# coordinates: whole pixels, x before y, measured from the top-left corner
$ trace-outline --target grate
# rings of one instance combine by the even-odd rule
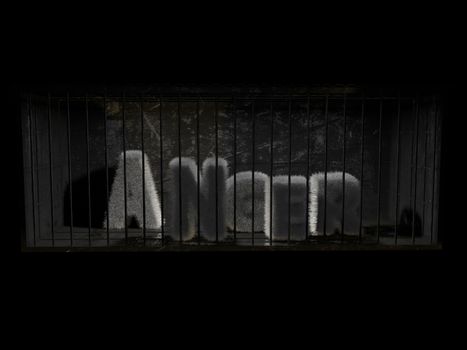
[[[118,93],[106,91],[97,93],[33,92],[24,95],[22,113],[26,230],[27,247],[97,248],[110,247],[159,249],[175,245],[189,247],[287,247],[325,247],[331,244],[352,247],[367,245],[377,247],[434,246],[438,244],[438,212],[441,116],[440,98],[437,94],[370,87],[347,86],[311,88],[227,88],[143,89],[124,89]],[[123,220],[123,228],[116,225],[111,211],[117,212]],[[232,186],[228,187],[227,177],[231,177]]]

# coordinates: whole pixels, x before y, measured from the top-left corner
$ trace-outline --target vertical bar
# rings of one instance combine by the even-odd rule
[[[104,156],[105,166],[106,191],[106,203],[107,207],[106,224],[106,231],[107,247],[111,246],[110,245],[110,240],[109,217],[109,183],[108,150],[108,146],[107,131],[108,127],[107,116],[107,90],[104,96],[103,104],[104,112],[104,130],[105,134],[104,136],[105,152]]]
[[[37,199],[37,203],[34,204],[37,205],[37,216],[36,214],[37,222],[37,234],[40,240],[41,232],[41,222],[40,207],[41,209],[40,200],[40,193],[39,189],[41,188],[40,180],[39,167],[39,148],[37,124],[37,112],[35,112],[34,115],[34,121],[33,125],[34,125],[35,150],[36,168],[35,167],[36,173],[36,177]]]
[[[414,132],[416,117],[416,102],[415,97],[412,101],[412,115],[413,123],[411,137],[411,150],[410,171],[410,196],[409,200],[412,205],[413,197],[413,170],[414,156],[415,150],[414,152],[415,146],[415,137]]]
[[[236,176],[237,170],[237,112],[235,108],[235,101],[233,97],[233,99],[232,105],[234,116],[234,165],[233,163],[234,189],[233,197],[234,203],[234,209],[233,207],[234,212],[233,217],[234,215],[234,239],[236,242],[237,226],[237,219],[236,215],[237,213],[236,209],[237,189],[237,180]]]
[[[255,121],[255,117],[254,104],[255,102],[254,99],[251,103],[252,125],[253,123],[252,130],[252,244],[254,247],[254,235],[255,229],[254,230],[255,219],[255,209],[254,205],[255,193],[255,175],[254,177],[255,169],[255,125],[256,125]]]
[[[126,167],[126,141],[125,118],[125,92],[123,92],[122,97],[122,134],[123,152],[124,184],[124,214],[125,236],[125,240],[126,246],[128,243],[128,236],[127,213],[127,190]]]
[[[364,177],[364,159],[365,125],[365,95],[363,92],[362,96],[361,115],[361,161],[360,178],[361,176],[360,183],[360,206],[359,239],[359,243],[363,242],[362,241],[363,214],[363,197],[364,191],[363,193]]]
[[[164,189],[163,182],[164,184],[163,171],[163,134],[162,111],[163,107],[162,96],[159,97],[160,101],[159,116],[160,138],[160,175],[161,173],[160,177],[161,205],[161,244],[164,245],[165,232],[164,231],[165,227],[164,226]]]
[[[416,104],[416,109],[415,122],[416,128],[415,133],[416,131],[415,140],[415,149],[414,180],[414,192],[413,201],[412,224],[412,244],[415,244],[415,218],[416,208],[417,186],[417,174],[418,168],[417,170],[418,162],[418,139],[419,135],[418,131],[419,125],[419,98],[417,95]]]
[[[50,190],[51,206],[50,211],[51,209],[51,227],[52,243],[52,247],[56,246],[55,245],[55,240],[54,219],[54,208],[53,185],[53,167],[52,144],[52,137],[51,132],[52,134],[51,119],[51,96],[48,92],[48,137],[49,157],[49,170]]]
[[[86,161],[87,179],[88,213],[88,244],[91,248],[91,195],[90,180],[91,182],[90,173],[90,163],[89,140],[89,115],[88,96],[86,92],[85,99],[85,108],[86,110],[85,114],[86,124]]]
[[[307,241],[309,237],[309,189],[310,167],[310,163],[311,141],[311,127],[310,104],[310,98],[308,95],[307,102],[307,159],[306,182],[306,218],[305,237]]]
[[[379,121],[378,142],[378,186],[377,203],[378,201],[377,208],[377,243],[381,242],[380,241],[380,228],[381,196],[381,179],[382,157],[382,130],[383,108],[383,96],[381,90],[380,101]]]
[[[399,195],[400,179],[400,149],[400,119],[401,105],[400,90],[398,93],[397,120],[397,134],[396,157],[396,184],[395,207],[395,225],[394,244],[397,245],[398,241],[398,219],[399,205],[399,201],[400,193]]]
[[[347,95],[346,97],[346,92],[344,92],[343,111],[343,156],[342,154],[343,159],[343,163],[342,186],[342,210],[341,233],[341,242],[345,241],[344,240],[345,218],[345,198],[346,200],[345,193],[346,185],[345,181],[346,173],[346,131],[347,127],[346,106],[346,102]]]
[[[180,102],[180,95],[177,100],[177,108],[178,130],[178,146],[179,168],[178,185],[179,189],[179,243],[182,243],[182,195],[181,166],[181,123]]]
[[[423,202],[422,217],[422,232],[424,236],[425,230],[425,216],[426,208],[425,210],[426,204],[426,189],[427,167],[427,161],[428,133],[428,114],[425,110],[425,133],[424,154],[424,164],[423,185],[423,197],[422,204]]]
[[[273,187],[274,164],[273,152],[274,148],[274,119],[273,104],[271,101],[270,106],[271,121],[270,148],[270,175],[269,179],[270,183],[270,204],[269,208],[270,210],[269,214],[270,216],[269,225],[270,223],[269,232],[270,232],[269,239],[270,246],[272,246],[273,237],[273,230],[272,232],[273,226],[273,192],[274,194]]]
[[[68,171],[69,189],[70,211],[70,247],[73,247],[73,198],[72,193],[73,195],[72,185],[71,162],[71,143],[70,120],[70,97],[68,91],[66,96],[67,112],[67,140],[68,162]]]
[[[437,113],[438,117],[437,128],[437,140],[438,147],[437,164],[436,181],[438,189],[436,195],[436,217],[437,221],[435,227],[436,237],[436,244],[443,243],[443,233],[440,229],[440,219],[441,217],[441,223],[445,222],[446,215],[440,210],[440,203],[440,199],[445,198],[447,196],[441,197],[442,193],[441,188],[442,190],[443,178],[443,174],[442,170],[445,166],[446,162],[443,162],[443,155],[447,147],[443,147],[443,140],[446,136],[444,121],[445,118],[443,114],[443,97],[439,95],[437,97],[438,110]],[[440,212],[442,214],[440,217]]]
[[[288,116],[289,126],[288,124],[289,132],[289,143],[288,166],[288,236],[287,241],[288,245],[290,243],[291,229],[291,175],[292,153],[292,118],[291,111],[292,101],[290,97],[289,96]]]
[[[197,210],[197,230],[198,244],[202,243],[201,242],[201,237],[200,214],[200,168],[201,164],[200,159],[200,125],[199,127],[200,121],[200,112],[199,99],[198,97],[197,104],[197,109],[196,128],[196,134],[197,156]]]
[[[323,236],[326,237],[327,221],[327,183],[328,161],[328,106],[329,98],[327,94],[326,93],[325,102],[325,162],[324,167],[325,165],[324,176],[324,215],[323,232]]]
[[[144,97],[142,94],[140,104],[140,111],[141,133],[141,139],[142,161],[142,197],[143,223],[142,227],[143,235],[143,245],[146,246],[146,204],[145,181],[145,154],[144,131],[144,103],[143,101]]]
[[[433,162],[432,169],[433,167],[432,180],[432,201],[431,206],[432,204],[431,213],[431,219],[430,240],[430,244],[433,244],[434,221],[435,194],[436,167],[437,140],[438,116],[438,104],[436,99],[434,99],[435,109],[434,129],[433,131],[434,135],[434,139],[433,144],[434,142],[433,151]]]
[[[32,218],[33,236],[33,240],[34,248],[36,245],[36,220],[35,207],[36,203],[35,196],[35,192],[34,169],[34,163],[33,140],[32,128],[31,103],[31,98],[30,94],[27,98],[27,108],[29,128],[29,136],[30,152],[31,172],[30,177],[31,175],[32,203]]]
[[[218,213],[219,210],[218,205],[218,108],[217,99],[215,102],[215,167],[216,165],[215,172],[215,181],[216,195],[215,199],[216,205],[215,219],[216,227],[216,243],[218,243],[218,230],[219,232]]]

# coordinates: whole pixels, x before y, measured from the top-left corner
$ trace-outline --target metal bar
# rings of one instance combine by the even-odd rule
[[[328,95],[326,95],[325,100],[325,162],[324,167],[325,165],[324,180],[324,217],[323,230],[323,234],[324,238],[326,236],[327,220],[327,182],[328,160],[328,104],[329,100]]]
[[[377,208],[377,243],[381,242],[380,241],[380,231],[381,197],[381,173],[382,165],[381,167],[382,153],[382,130],[383,108],[383,99],[381,99],[380,102],[379,120],[378,143],[378,186],[377,203],[378,201]]]
[[[161,202],[161,244],[164,245],[165,232],[164,231],[165,227],[164,226],[164,189],[163,182],[164,184],[163,171],[163,125],[162,121],[163,105],[162,98],[160,95],[159,99],[160,103],[159,113],[160,141],[160,180]]]
[[[219,212],[218,203],[218,105],[216,100],[215,103],[215,183],[216,195],[215,199],[216,205],[215,219],[216,227],[216,244],[218,241],[219,222],[218,217],[219,215],[218,210]]]
[[[254,220],[255,212],[254,202],[255,196],[255,175],[254,177],[255,171],[255,128],[256,124],[255,121],[254,100],[251,105],[252,123],[252,177],[252,245],[254,246],[255,239],[254,236],[255,229],[254,228],[255,218]]]
[[[87,94],[86,93],[85,103],[85,107],[86,111],[85,115],[86,123],[86,161],[87,179],[88,213],[88,244],[91,248],[91,192],[90,183],[91,179],[90,174],[90,162],[89,139],[89,110]]]
[[[238,239],[237,238],[237,222],[236,217],[237,212],[236,208],[237,204],[236,202],[237,196],[237,179],[236,175],[237,171],[237,112],[235,108],[235,101],[236,100],[232,99],[232,105],[234,117],[234,165],[233,163],[234,189],[233,197],[234,205],[233,209],[234,211],[233,215],[234,217],[234,240]]]
[[[413,197],[413,177],[414,159],[415,139],[414,134],[415,122],[416,116],[415,118],[416,112],[416,103],[415,99],[412,99],[412,116],[413,121],[411,137],[411,149],[410,170],[410,192],[409,201],[412,205]]]
[[[273,99],[277,101],[284,100],[282,101],[287,101],[291,98],[296,100],[301,99],[305,101],[309,98],[315,100],[321,100],[326,97],[326,94],[307,94],[306,91],[301,94],[293,94],[279,95],[269,94],[250,96],[246,96],[239,94],[235,96],[236,99],[244,101],[259,100],[269,100]],[[183,97],[184,102],[196,102],[197,98],[202,98],[206,102],[213,102],[217,100],[219,102],[229,102],[232,98],[232,93],[228,96],[210,95],[200,95],[196,95]],[[160,97],[164,98],[168,102],[176,102],[180,95],[170,95],[166,94]],[[340,100],[343,98],[343,94],[336,94],[332,96],[328,94],[329,100]],[[146,96],[144,98],[144,102],[155,102],[159,101],[159,97],[152,97]],[[395,96],[383,96],[383,101],[397,101],[399,97]],[[138,102],[142,99],[138,97],[127,97],[125,102]],[[84,96],[76,96],[69,99],[72,101],[77,101],[84,100]],[[366,100],[371,101],[373,100],[377,101],[381,100],[381,97],[366,97]],[[64,97],[52,96],[51,100],[65,101]],[[362,97],[352,96],[347,96],[347,100],[360,100]],[[102,99],[102,97],[89,97],[89,101],[98,101]],[[107,97],[117,101],[121,99],[121,96],[109,96]],[[413,98],[408,97],[401,97],[401,101],[408,101]]]
[[[426,203],[426,189],[427,167],[427,161],[428,133],[428,114],[425,110],[425,134],[424,155],[424,164],[423,185],[423,197],[422,204],[423,202],[422,217],[422,232],[424,236],[425,228],[425,217],[426,209],[425,211]]]
[[[362,98],[361,103],[362,103],[361,114],[361,161],[360,178],[361,176],[360,183],[360,211],[359,234],[359,243],[363,242],[362,241],[363,214],[363,197],[364,191],[363,193],[364,179],[364,146],[365,138],[364,140],[365,134],[365,94],[362,94]]]
[[[35,204],[36,206],[37,204],[37,217],[36,215],[37,221],[37,234],[40,239],[41,233],[41,222],[40,207],[41,209],[40,200],[40,193],[39,189],[41,188],[39,172],[39,155],[38,157],[39,151],[38,141],[37,120],[37,110],[34,114],[34,121],[33,125],[34,125],[35,150],[36,168],[35,167],[36,173],[36,180],[37,196],[37,200]]]
[[[179,243],[182,243],[183,240],[182,235],[182,194],[181,165],[182,167],[181,160],[181,124],[180,101],[180,97],[177,101],[177,115],[178,125],[177,123],[178,129],[178,154],[179,160],[178,158],[179,168],[178,185],[179,189],[179,216],[178,214],[179,220]]]
[[[125,236],[125,243],[128,244],[128,234],[127,211],[127,190],[126,167],[126,141],[125,118],[125,92],[123,92],[122,99],[122,138],[123,152],[124,184],[124,214]]]
[[[106,225],[106,230],[107,246],[111,245],[110,244],[110,239],[109,216],[109,187],[108,154],[108,146],[107,131],[108,127],[107,116],[107,93],[104,97],[103,103],[104,113],[104,128],[105,136],[104,134],[105,152],[104,158],[105,163],[105,167],[106,189],[106,202],[107,206]]]
[[[341,242],[345,241],[344,240],[345,217],[345,189],[346,182],[345,184],[346,170],[346,131],[347,127],[346,108],[346,95],[344,92],[343,111],[343,156],[342,154],[343,159],[343,163],[342,186],[342,210],[341,233]]]
[[[289,142],[288,175],[288,236],[287,241],[288,245],[290,243],[291,231],[291,176],[292,154],[292,117],[291,113],[292,105],[292,101],[293,100],[289,99],[288,113],[289,129]]]
[[[70,212],[70,247],[73,247],[73,195],[72,185],[71,162],[71,143],[70,120],[70,103],[69,92],[66,96],[67,114],[67,139],[68,161],[68,168],[69,190]]]
[[[54,217],[54,208],[53,185],[53,163],[52,146],[52,142],[51,111],[51,104],[50,93],[48,93],[48,137],[49,159],[49,171],[50,189],[51,209],[50,207],[51,213],[51,227],[52,247],[56,246],[55,245],[55,240]]]
[[[399,202],[399,198],[400,176],[399,172],[400,164],[400,132],[401,134],[400,123],[401,101],[402,100],[398,99],[397,114],[397,134],[396,157],[396,185],[395,208],[395,225],[394,244],[397,245],[398,241],[398,222]],[[399,98],[400,96],[400,90],[399,92]]]
[[[33,140],[32,130],[31,101],[31,96],[27,96],[27,109],[29,129],[29,141],[30,151],[31,173],[31,186],[32,192],[31,190],[32,196],[32,218],[33,236],[33,240],[34,248],[36,245],[36,225],[35,203],[36,205],[35,196],[35,192],[34,169],[34,163]]]
[[[201,242],[201,237],[200,214],[200,163],[201,165],[200,158],[200,111],[199,100],[197,101],[196,134],[197,156],[197,212],[197,230],[198,244],[202,243]]]
[[[269,225],[270,223],[269,231],[270,233],[269,238],[269,242],[272,247],[273,239],[273,212],[273,185],[274,163],[273,153],[274,147],[274,119],[273,104],[271,101],[270,106],[271,121],[270,148],[270,175],[269,179],[270,185],[270,204],[269,208],[270,210],[269,214],[270,216]]]
[[[142,202],[143,218],[142,230],[143,232],[143,245],[146,246],[146,204],[145,181],[145,154],[144,131],[144,111],[143,98],[140,103],[140,111],[141,133],[141,139],[142,161],[142,198],[143,204]]]
[[[438,140],[437,143],[439,144],[438,148],[437,163],[438,165],[434,168],[438,171],[436,175],[437,179],[436,184],[437,182],[436,208],[437,206],[436,215],[436,243],[444,243],[445,241],[443,238],[443,231],[440,231],[440,218],[442,220],[441,223],[445,223],[446,219],[446,214],[442,213],[441,217],[440,216],[440,201],[442,193],[442,188],[443,173],[442,169],[446,169],[446,162],[443,162],[443,155],[447,147],[443,147],[443,140],[446,136],[444,123],[445,118],[443,114],[443,101],[442,97],[438,95],[437,97],[438,105],[438,115],[437,136]],[[447,198],[445,196],[441,198]]]
[[[418,152],[418,139],[419,135],[418,131],[419,125],[419,98],[417,95],[416,112],[416,116],[415,122],[416,126],[415,145],[415,164],[414,168],[415,172],[414,177],[414,191],[413,202],[412,223],[412,243],[415,244],[415,218],[416,208],[417,186],[417,180]]]
[[[436,165],[437,142],[438,112],[438,104],[436,99],[434,99],[435,109],[434,130],[433,129],[434,138],[433,145],[434,143],[433,150],[433,167],[432,165],[433,170],[432,177],[432,201],[431,206],[432,204],[431,213],[431,221],[430,240],[430,244],[433,244],[434,222],[435,195]]]
[[[307,159],[306,182],[306,214],[305,212],[306,218],[305,236],[306,240],[308,240],[309,234],[309,189],[310,167],[310,163],[311,141],[311,126],[310,103],[310,99],[308,96],[307,107]]]

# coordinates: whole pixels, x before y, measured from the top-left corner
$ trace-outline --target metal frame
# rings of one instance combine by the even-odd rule
[[[272,189],[272,176],[274,172],[274,160],[274,103],[288,101],[288,136],[289,140],[288,167],[288,220],[287,245],[291,244],[291,189],[293,130],[292,103],[296,101],[306,102],[306,128],[307,132],[306,147],[306,176],[310,176],[311,139],[312,123],[310,112],[311,103],[315,101],[324,101],[324,140],[325,144],[324,159],[324,217],[327,218],[328,202],[328,182],[329,142],[328,137],[329,121],[329,102],[333,100],[342,101],[343,105],[342,119],[343,123],[342,174],[342,197],[340,242],[345,243],[345,184],[347,164],[347,102],[352,101],[361,101],[361,152],[360,157],[361,167],[359,242],[363,242],[364,185],[365,145],[365,105],[367,101],[379,101],[377,200],[377,218],[376,243],[380,243],[381,229],[382,145],[384,101],[397,101],[396,179],[394,237],[394,245],[398,247],[400,236],[397,218],[400,207],[400,183],[401,101],[413,101],[415,123],[412,153],[413,161],[411,168],[411,191],[410,200],[414,209],[417,203],[417,180],[419,143],[420,96],[402,97],[399,91],[396,97],[390,96],[369,97],[364,93],[358,96],[347,94],[345,88],[341,94],[302,94],[232,95],[228,97],[205,95],[169,95],[150,96],[141,94],[139,97],[127,96],[124,91],[120,96],[111,96],[106,93],[102,96],[93,96],[87,93],[82,96],[54,96],[50,93],[46,94],[50,193],[51,235],[51,246],[56,247],[57,235],[54,225],[54,193],[52,184],[54,183],[52,146],[53,140],[52,106],[54,102],[63,102],[66,106],[66,124],[70,215],[69,238],[69,247],[74,249],[73,201],[72,152],[70,110],[70,101],[85,101],[87,195],[88,199],[88,246],[92,248],[92,213],[90,159],[89,102],[101,101],[104,107],[104,124],[106,196],[108,204],[110,186],[109,179],[107,102],[114,101],[121,103],[122,121],[122,139],[124,179],[125,242],[128,246],[127,198],[125,104],[131,102],[139,102],[141,134],[141,149],[143,153],[143,170],[142,177],[143,199],[143,216],[142,231],[144,248],[147,243],[145,188],[145,179],[144,104],[151,102],[159,102],[160,154],[160,166],[161,178],[160,189],[162,220],[160,234],[162,247],[165,243],[163,157],[163,104],[170,102],[177,102],[177,120],[179,168],[179,210],[182,210],[181,175],[182,138],[181,127],[181,103],[186,102],[196,102],[196,158],[200,166],[200,101],[214,103],[216,178],[216,208],[218,208],[218,175],[219,137],[218,103],[231,103],[234,129],[233,139],[234,203],[234,227],[233,232],[234,244],[237,239],[237,146],[238,138],[236,105],[241,101],[250,102],[252,126],[252,219],[251,246],[255,246],[255,223],[254,216],[256,152],[256,126],[255,101],[265,101],[270,103],[270,185]],[[428,177],[432,179],[430,241],[433,245],[436,197],[436,165],[439,160],[437,148],[440,119],[438,104],[438,99],[434,97],[433,155],[427,153],[429,124],[425,117],[425,126],[423,216],[423,228],[425,228],[426,182]],[[37,227],[36,199],[38,175],[33,172],[38,169],[37,132],[33,114],[32,93],[26,97],[26,112],[29,128],[29,135],[22,135],[29,137],[29,156],[24,162],[30,161],[30,185],[32,196],[32,231],[34,247],[38,238]],[[200,171],[198,165],[197,182],[197,244],[201,245],[200,212]],[[412,244],[416,245],[415,232],[415,209],[412,220]],[[432,156],[433,162],[432,174],[427,174],[427,158]],[[107,246],[110,246],[109,219],[107,214],[106,237]],[[306,242],[309,242],[309,218],[307,214],[305,232]],[[307,180],[306,210],[309,211],[309,184]],[[182,221],[180,215],[179,230],[179,243],[182,244]],[[327,236],[327,220],[324,219],[323,237]],[[273,195],[270,195],[270,214],[272,218]],[[218,229],[218,210],[216,210],[215,218]],[[269,240],[270,247],[274,243],[271,233]],[[217,228],[216,243],[219,242]]]

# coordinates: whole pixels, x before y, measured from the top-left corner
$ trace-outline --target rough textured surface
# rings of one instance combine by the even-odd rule
[[[289,176],[275,176],[273,179],[273,188],[271,192],[269,181],[266,185],[265,213],[264,228],[266,236],[270,238],[270,203],[270,197],[272,193],[272,236],[273,240],[288,240],[288,229],[289,221],[288,217],[289,193]],[[291,214],[290,219],[290,240],[304,240],[306,237],[306,178],[302,176],[290,176],[290,183]]]
[[[127,197],[127,214],[128,218],[134,217],[137,221],[140,228],[143,226],[143,181],[142,177],[143,161],[142,152],[138,150],[130,150],[126,152],[126,175]],[[109,217],[109,229],[125,229],[125,223],[124,170],[124,161],[125,153],[122,152],[119,158],[119,162],[115,178],[113,182],[110,196],[108,213]],[[145,154],[144,161],[144,180],[145,194],[146,228],[151,229],[157,229],[161,227],[161,211],[160,204],[148,158]],[[107,225],[107,219],[105,216],[103,225],[105,229]]]
[[[326,234],[329,235],[336,233],[341,233],[342,217],[343,183],[343,172],[329,172],[327,175],[327,191],[326,226]],[[345,183],[344,234],[349,235],[359,235],[360,199],[360,183],[358,179],[350,174],[345,173]],[[311,176],[309,181],[310,201],[310,218],[309,222],[311,235],[323,235],[324,221],[324,201],[325,173],[318,173]]]
[[[251,232],[252,226],[252,172],[250,171],[236,173],[236,230],[239,232]],[[254,200],[255,222],[254,231],[261,232],[264,228],[264,223],[265,187],[269,180],[269,176],[260,172],[254,172],[255,184],[255,196]],[[227,227],[232,230],[234,229],[234,176],[230,176],[226,182],[226,190],[227,200],[226,209]]]
[[[217,190],[216,187],[216,157],[212,157],[206,159],[203,163],[201,185],[202,202],[201,213],[201,233],[203,237],[210,241],[216,240],[216,232],[218,240],[222,240],[225,238],[226,230],[225,210],[226,204],[226,181],[228,174],[228,162],[222,158],[217,159],[218,168],[217,173]],[[217,193],[217,221],[218,223],[216,231],[216,195]]]
[[[197,223],[197,167],[196,163],[192,158],[181,157],[181,169],[178,157],[171,160],[169,164],[170,180],[170,212],[166,213],[169,219],[170,225],[166,235],[174,240],[180,240],[180,232],[183,241],[195,238],[196,233]],[[180,229],[180,189],[181,191],[181,223],[182,225]],[[181,179],[181,189],[180,186],[180,181]]]

